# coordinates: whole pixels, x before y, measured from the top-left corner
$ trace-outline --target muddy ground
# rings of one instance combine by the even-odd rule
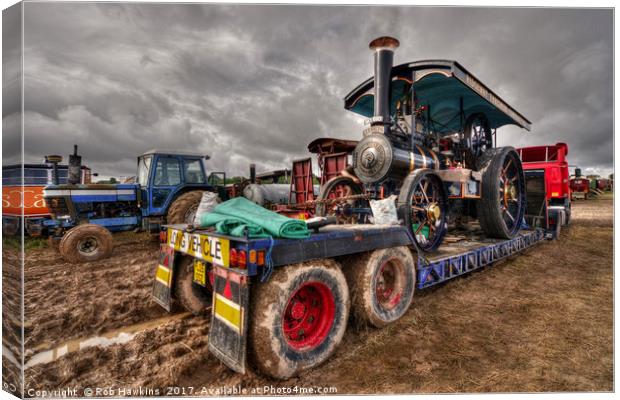
[[[38,364],[26,369],[25,378],[26,396],[29,390],[77,389],[76,395],[83,395],[85,388],[108,388],[95,394],[127,395],[129,388],[142,391],[134,394],[191,394],[212,395],[244,389],[246,394],[255,394],[266,385],[276,388],[335,388],[338,394],[356,393],[532,392],[545,391],[613,391],[613,203],[611,199],[575,202],[571,227],[562,231],[560,240],[542,243],[522,255],[431,289],[416,291],[412,308],[401,320],[384,329],[349,328],[337,352],[323,365],[287,381],[270,380],[251,372],[243,376],[233,373],[207,351],[208,318],[168,314],[149,300],[158,244],[141,235],[125,234],[115,236],[117,244],[113,258],[88,265],[66,265],[51,248],[34,249],[27,252],[25,272],[26,283],[25,314],[26,362],[36,354],[70,341],[69,351],[54,361]],[[126,343],[78,350],[80,341],[93,336],[132,332],[132,327],[139,332]],[[3,366],[10,363],[3,356]]]

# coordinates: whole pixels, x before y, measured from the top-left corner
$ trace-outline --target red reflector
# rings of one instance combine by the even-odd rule
[[[230,254],[229,261],[231,267],[237,267],[238,263],[238,254],[237,250],[233,248],[233,249],[230,250]]]
[[[245,269],[247,265],[247,255],[245,250],[240,250],[238,253],[238,267],[242,269]]]

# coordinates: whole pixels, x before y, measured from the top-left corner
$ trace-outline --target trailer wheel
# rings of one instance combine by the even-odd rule
[[[362,198],[339,200],[351,196],[359,196],[363,194],[363,187],[348,177],[344,176],[338,176],[329,180],[320,188],[320,192],[317,198],[316,211],[316,216],[336,216],[338,224],[353,224],[365,222],[366,214],[361,214],[355,210],[366,209],[370,210],[370,206],[368,200]]]
[[[194,218],[202,197],[203,191],[196,190],[185,193],[181,195],[173,201],[168,210],[167,215],[167,224],[194,224]]]
[[[481,158],[480,162],[482,174],[481,198],[477,203],[477,211],[481,228],[489,236],[498,238],[509,239],[517,234],[521,226],[525,210],[525,178],[521,162],[518,153],[510,146],[487,150]]]
[[[426,252],[435,250],[442,242],[447,230],[447,195],[442,180],[430,169],[418,169],[411,173],[403,182],[397,202],[398,215],[403,221],[410,233],[417,250]]]
[[[345,332],[350,307],[349,294],[345,277],[336,262],[332,260],[320,260],[300,264],[290,265],[276,270],[268,282],[255,286],[253,296],[253,304],[250,316],[249,335],[250,353],[255,365],[262,373],[278,379],[286,379],[302,371],[319,365],[329,357],[340,343]]]
[[[195,315],[200,315],[204,314],[209,306],[211,306],[211,297],[209,293],[212,292],[211,279],[211,275],[207,281],[207,289],[194,282],[193,277],[193,258],[188,256],[183,256],[179,262],[175,270],[174,285],[174,291],[176,299],[184,309],[191,312]]]
[[[70,229],[62,238],[59,245],[59,250],[62,257],[68,262],[75,263],[91,262],[107,258],[111,255],[113,248],[113,237],[109,230],[101,226],[93,224],[83,224]]]
[[[416,280],[414,259],[409,249],[405,246],[377,250],[355,257],[350,264],[344,267],[345,274],[350,292],[352,312],[356,320],[363,324],[370,324],[378,328],[382,327],[401,318],[409,308],[412,302]]]

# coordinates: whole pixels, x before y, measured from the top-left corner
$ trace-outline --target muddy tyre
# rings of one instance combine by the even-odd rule
[[[252,308],[250,316],[249,334],[250,354],[254,365],[263,374],[280,379],[286,379],[308,369],[315,367],[328,359],[340,343],[345,332],[350,308],[349,295],[346,280],[337,263],[332,260],[319,260],[300,264],[287,266],[276,270],[268,282],[258,285],[254,288]]]
[[[59,245],[59,251],[63,259],[71,263],[75,263],[92,262],[107,258],[111,255],[113,248],[113,237],[109,230],[101,226],[93,224],[83,224],[70,229],[62,238]]]
[[[518,154],[513,147],[501,147],[487,150],[479,161],[482,173],[481,198],[477,203],[477,213],[481,227],[485,233],[491,237],[503,239],[510,239],[518,233],[525,213],[525,178],[521,162]]]
[[[355,319],[360,325],[369,324],[379,328],[395,321],[402,317],[407,311],[412,303],[416,280],[414,259],[410,251],[406,246],[376,250],[349,259],[351,263],[343,267],[350,292],[351,302],[351,311]]]
[[[179,261],[175,271],[174,288],[175,298],[181,307],[195,315],[202,315],[206,313],[207,308],[211,306],[211,296],[209,288],[205,288],[193,281],[193,257],[182,257]]]
[[[197,190],[185,193],[181,195],[173,201],[168,210],[167,215],[167,224],[193,224],[195,215],[201,200],[203,192]]]

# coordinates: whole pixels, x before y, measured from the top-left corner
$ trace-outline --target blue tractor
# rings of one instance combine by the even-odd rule
[[[80,184],[73,180],[70,172],[79,170],[81,159],[76,153],[70,156],[69,169],[69,184],[48,185],[44,190],[44,198],[54,218],[44,222],[53,242],[57,243],[61,256],[66,260],[74,263],[100,260],[109,256],[113,249],[112,232],[135,230],[158,232],[161,224],[192,223],[204,191],[216,192],[221,200],[226,198],[225,183],[226,175],[222,172],[215,172],[208,175],[204,163],[210,157],[200,154],[181,152],[151,150],[139,156],[136,183],[106,184]]]

